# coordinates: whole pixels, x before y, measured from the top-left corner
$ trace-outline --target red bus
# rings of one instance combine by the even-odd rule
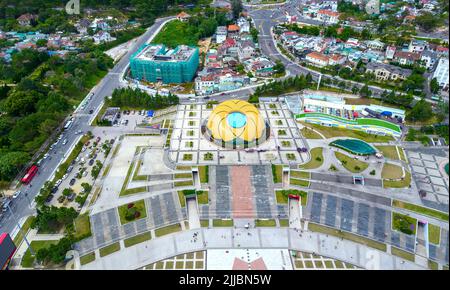
[[[35,165],[34,165],[30,167],[25,175],[21,180],[22,183],[26,184],[30,183],[32,179],[33,179],[36,174],[38,170],[38,167]]]

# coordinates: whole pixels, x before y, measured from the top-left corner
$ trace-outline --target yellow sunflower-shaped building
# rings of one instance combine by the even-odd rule
[[[245,101],[239,100],[228,100],[218,105],[212,112],[207,122],[205,132],[208,138],[215,143],[224,147],[240,148],[241,147],[248,148],[259,144],[268,138],[269,131],[268,127],[257,108],[253,105]]]

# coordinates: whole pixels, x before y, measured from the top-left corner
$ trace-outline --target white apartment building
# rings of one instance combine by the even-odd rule
[[[444,89],[448,89],[449,79],[449,59],[447,58],[440,58],[437,66],[432,78],[436,78],[439,85],[441,87]]]

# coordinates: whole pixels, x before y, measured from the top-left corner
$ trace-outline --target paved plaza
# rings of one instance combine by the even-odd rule
[[[286,212],[286,206],[278,206],[275,201],[274,188],[271,176],[271,167],[266,165],[238,166],[209,166],[209,172],[210,183],[209,188],[210,201],[209,205],[199,205],[200,219],[217,218],[249,217],[256,218],[266,218],[287,217]],[[245,170],[245,175],[239,173]]]
[[[94,214],[90,216],[92,233],[94,235],[77,243],[75,248],[81,253],[81,255],[115,242],[149,231],[153,229],[180,222],[187,219],[186,210],[180,207],[176,192],[169,192],[167,193],[155,195],[144,200],[145,202],[147,217],[142,219],[121,225],[119,219],[117,208],[111,209]]]
[[[257,164],[276,163],[274,164],[305,163],[308,159],[308,153],[299,153],[296,148],[302,148],[307,146],[301,135],[298,127],[290,112],[285,104],[277,102],[270,103],[259,103],[259,110],[264,120],[269,123],[271,130],[270,138],[261,144],[254,148],[245,150],[236,150],[223,148],[211,142],[204,137],[201,131],[201,127],[208,119],[213,109],[216,105],[198,104],[186,105],[179,105],[173,128],[170,143],[170,159],[178,164],[211,164],[222,165]],[[206,154],[211,154],[212,158],[208,158]]]
[[[449,198],[449,178],[446,172],[444,171],[443,166],[449,162],[448,157],[448,150],[447,152],[447,156],[439,156],[435,154],[426,153],[407,150],[407,154],[411,167],[413,176],[418,190],[423,190],[427,193],[425,198],[422,201],[424,205],[448,212]]]
[[[343,198],[332,195],[314,192],[310,194],[309,202],[306,208],[306,213],[310,221],[357,234],[366,237],[385,243],[389,243],[413,253],[415,252],[415,237],[398,232],[391,229],[391,212],[377,206],[373,203],[368,203],[347,198]]]

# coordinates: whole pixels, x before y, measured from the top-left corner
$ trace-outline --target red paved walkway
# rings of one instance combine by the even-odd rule
[[[231,182],[232,198],[232,202],[233,218],[254,218],[253,199],[253,195],[251,183],[251,168],[247,166],[232,166],[230,172],[231,170]]]

